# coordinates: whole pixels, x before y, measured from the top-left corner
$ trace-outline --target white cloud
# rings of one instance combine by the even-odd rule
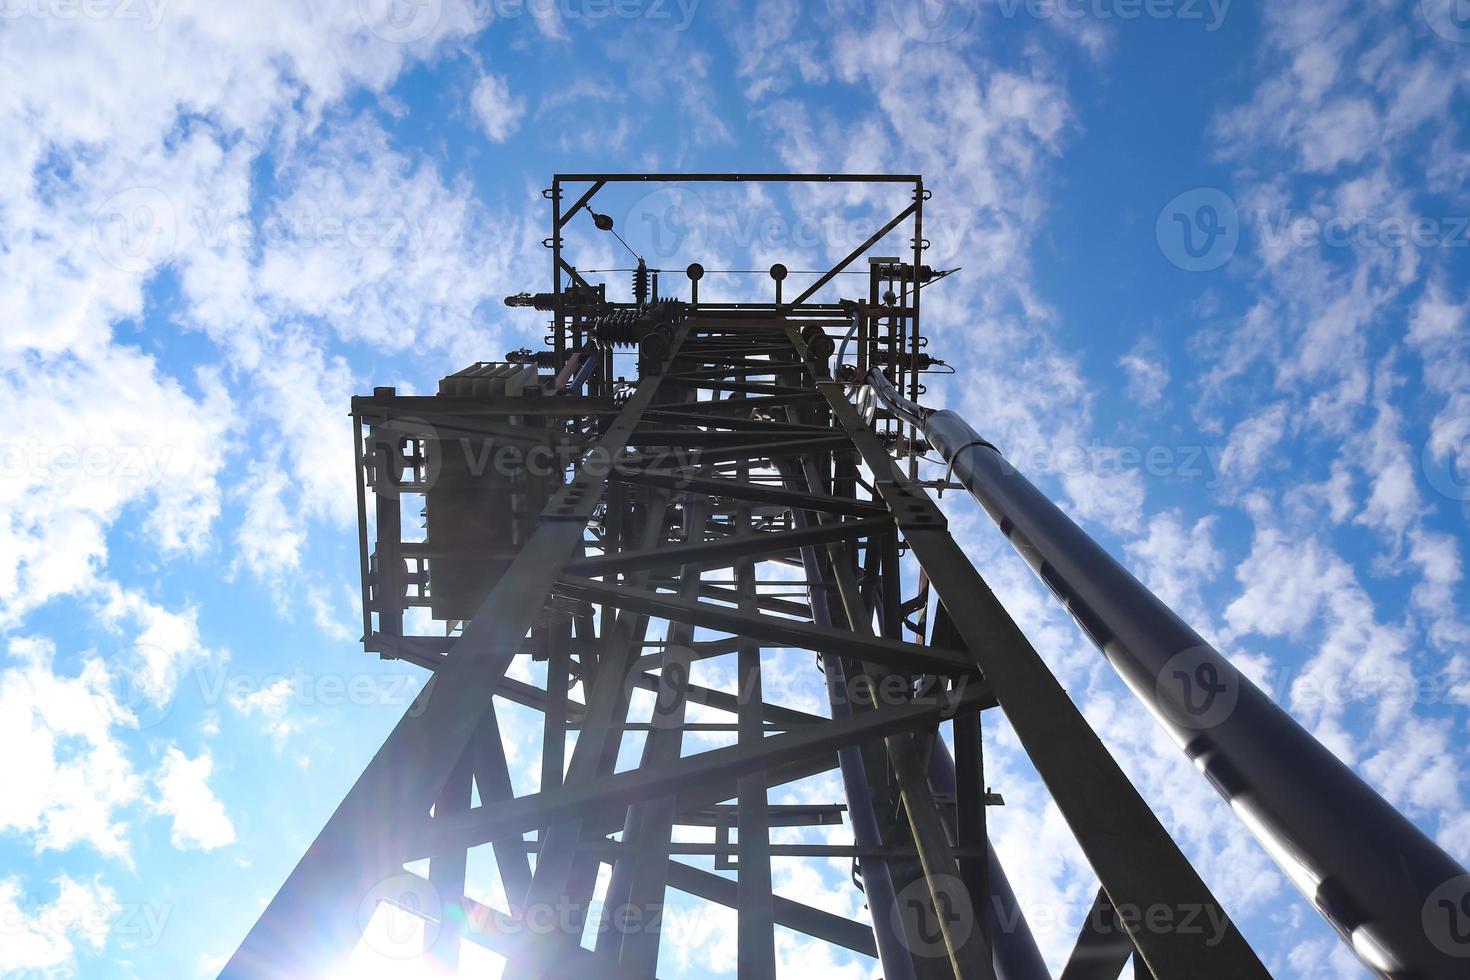
[[[21,880],[13,877],[0,880],[0,921],[4,939],[0,946],[0,972],[7,976],[27,975],[60,976],[76,975],[78,947],[95,952],[102,949],[117,917],[122,911],[113,890],[96,882],[78,882],[63,874],[53,882],[57,888],[56,897],[43,904],[35,904],[23,895]]]
[[[1378,751],[1363,761],[1363,771],[1395,805],[1412,815],[1460,812],[1463,808],[1459,787],[1464,777],[1462,756],[1455,748],[1457,741],[1452,722],[1414,718],[1405,722]]]
[[[169,5],[156,30],[84,17],[60,25],[46,17],[9,18],[6,25],[12,53],[3,147],[16,173],[32,176],[0,188],[1,242],[12,247],[0,251],[0,298],[21,329],[7,332],[8,344],[58,351],[96,345],[107,337],[114,314],[139,310],[143,277],[108,262],[119,257],[108,248],[93,248],[92,227],[105,202],[140,188],[168,194],[172,208],[154,213],[186,249],[193,239],[190,220],[195,212],[229,213],[220,203],[241,201],[247,189],[249,161],[277,126],[286,146],[316,125],[324,109],[356,87],[381,88],[411,59],[431,54],[434,45],[473,28],[464,4],[447,3],[431,34],[416,45],[395,44],[373,33],[356,4],[313,6],[281,0],[244,8],[178,3]],[[79,153],[89,165],[72,170],[54,168]],[[171,257],[166,249],[148,255],[145,270]],[[200,118],[198,125],[180,126],[181,112]],[[43,184],[48,207],[37,199]]]
[[[1301,136],[1301,153],[1304,166],[1310,170],[1331,171],[1341,164],[1359,161],[1376,145],[1380,130],[1379,122],[1373,106],[1366,99],[1341,99],[1319,108],[1303,122]]]
[[[113,659],[112,668],[115,672],[126,672],[141,697],[156,706],[168,701],[185,670],[217,656],[203,646],[199,633],[196,608],[190,607],[180,612],[170,611],[152,602],[137,591],[126,590],[111,582],[102,582],[95,589],[99,602],[98,620],[101,624],[120,634],[125,622],[133,628],[135,635],[126,653]]]
[[[1347,977],[1365,976],[1362,965],[1354,958],[1348,947],[1333,938],[1321,938],[1300,942],[1289,949],[1286,959],[1292,975],[1299,980],[1342,980]]]
[[[1147,407],[1159,402],[1170,379],[1168,364],[1165,357],[1152,351],[1140,343],[1117,362],[1126,372],[1129,396],[1142,406]]]
[[[383,89],[410,60],[424,58],[479,26],[464,3],[443,3],[425,36],[404,44],[365,5],[256,4],[249,10],[182,3],[162,5],[157,24],[43,17],[8,19],[10,98],[0,107],[0,149],[23,178],[0,188],[0,303],[12,313],[0,340],[0,389],[15,430],[35,443],[0,448],[7,473],[0,492],[0,623],[62,595],[87,589],[107,560],[107,531],[128,507],[142,504],[152,542],[165,553],[202,550],[220,511],[219,480],[230,451],[273,435],[254,413],[284,428],[294,476],[306,488],[300,521],[351,516],[349,444],[341,411],[353,379],[303,327],[272,330],[271,316],[327,317],[332,323],[390,323],[404,345],[414,340],[403,326],[431,320],[459,351],[474,345],[466,316],[500,285],[443,257],[461,255],[468,264],[483,261],[484,248],[465,248],[457,230],[427,255],[421,279],[399,280],[393,242],[374,241],[361,248],[332,247],[373,219],[420,218],[437,228],[445,205],[464,215],[468,193],[441,193],[429,215],[414,209],[423,200],[349,182],[368,173],[393,181],[404,172],[380,146],[345,150],[358,156],[355,169],[327,153],[315,159],[338,181],[281,173],[281,187],[304,186],[307,198],[285,200],[270,215],[307,231],[269,249],[257,268],[253,249],[267,236],[251,227],[253,168],[268,147],[287,168],[317,133],[327,109],[357,87]],[[235,405],[218,373],[172,378],[118,332],[119,321],[145,314],[152,275],[170,263],[178,272],[185,302],[175,320],[205,329],[255,385],[279,379],[275,397],[251,397]],[[400,297],[419,293],[432,317],[406,308]],[[290,273],[273,271],[272,251],[287,255]]]
[[[6,475],[0,486],[0,622],[11,622],[54,597],[88,588],[107,557],[106,530],[129,505],[144,504],[156,545],[166,553],[201,550],[219,510],[218,477],[228,445],[229,398],[215,376],[203,375],[201,395],[192,397],[177,380],[162,375],[152,358],[131,347],[110,346],[73,357],[27,365],[0,355],[0,398],[9,408],[14,442],[0,448]]]
[[[341,641],[350,641],[358,638],[358,634],[340,618],[325,589],[315,586],[307,586],[306,601],[311,613],[314,624],[329,638]],[[355,607],[359,601],[353,589],[347,588],[343,590],[349,598],[349,603]]]
[[[253,462],[248,469],[248,476],[236,493],[244,502],[244,517],[236,532],[236,538],[240,548],[239,560],[254,573],[263,578],[271,578],[299,567],[305,535],[288,510],[283,497],[290,484],[285,473],[279,467]]]
[[[1447,654],[1462,654],[1470,642],[1470,629],[1457,614],[1456,591],[1463,579],[1463,566],[1458,542],[1453,536],[1418,527],[1409,531],[1409,560],[1420,568],[1421,578],[1411,591],[1411,601],[1428,621],[1427,638],[1440,651]]]
[[[1139,471],[1116,466],[1102,457],[1088,457],[1097,462],[1075,469],[1065,469],[1062,476],[1062,484],[1070,500],[1069,513],[1076,520],[1097,522],[1104,528],[1115,532],[1134,531],[1139,525],[1145,496],[1142,478]]]
[[[818,5],[804,5],[797,0],[758,0],[753,21],[739,24],[735,29],[746,37],[746,42],[733,46],[738,62],[737,72],[745,84],[744,93],[749,102],[758,102],[770,96],[780,95],[799,81],[810,82],[825,80],[830,69],[821,51],[817,31],[830,30],[833,25],[820,16],[831,9]]]
[[[1295,534],[1277,525],[1265,502],[1258,497],[1251,504],[1256,526],[1251,552],[1236,571],[1244,590],[1225,610],[1227,641],[1253,634],[1304,641],[1317,632],[1316,652],[1290,679],[1290,707],[1294,715],[1346,762],[1355,763],[1365,750],[1362,737],[1349,734],[1349,722],[1360,721],[1380,738],[1399,732],[1413,713],[1417,679],[1409,656],[1411,633],[1405,624],[1380,620],[1371,597],[1350,564],[1320,540],[1308,534]]]
[[[480,304],[525,287],[526,279],[516,279],[522,268],[545,271],[511,255],[538,244],[545,230],[529,228],[521,213],[496,214],[479,202],[465,178],[447,181],[430,159],[395,148],[387,132],[369,115],[329,123],[314,141],[281,164],[282,195],[274,201],[257,234],[265,246],[256,262],[243,250],[229,250],[215,267],[204,262],[186,276],[186,286],[215,338],[234,351],[244,367],[257,371],[281,346],[311,347],[318,340],[302,321],[322,321],[343,340],[368,343],[384,351],[447,352],[456,370],[498,342],[475,311]],[[273,335],[253,330],[246,345],[229,335],[229,310],[213,310],[208,297],[234,278],[253,279],[261,311],[287,326]]]
[[[1452,498],[1460,496],[1458,484],[1463,477],[1461,470],[1466,464],[1465,448],[1470,437],[1470,335],[1465,328],[1470,316],[1470,302],[1453,300],[1443,282],[1435,281],[1430,283],[1416,305],[1409,321],[1408,345],[1420,358],[1424,383],[1439,402],[1430,424],[1430,436],[1420,455],[1421,461],[1440,468],[1438,492],[1449,493]]]
[[[1221,458],[1221,468],[1229,475],[1248,482],[1268,463],[1270,455],[1285,435],[1288,422],[1288,409],[1286,403],[1278,402],[1235,426],[1230,435]]]
[[[478,80],[471,93],[471,106],[486,136],[493,142],[505,142],[518,128],[526,110],[525,98],[512,94],[507,79],[503,76],[487,73]]]
[[[1180,512],[1176,510],[1155,515],[1147,522],[1147,537],[1129,543],[1126,548],[1130,568],[1156,595],[1200,630],[1207,619],[1199,589],[1218,573],[1223,564],[1223,555],[1213,542],[1213,535],[1218,523],[1218,517],[1207,516],[1189,524]]]
[[[6,791],[0,795],[0,829],[17,831],[33,842],[38,851],[61,850],[87,844],[109,857],[127,860],[129,851],[121,812],[140,799],[141,783],[112,729],[132,717],[115,698],[106,666],[93,656],[85,659],[76,677],[61,676],[53,672],[54,646],[45,639],[16,637],[10,641],[9,652],[17,664],[0,672],[0,744],[7,746]]]
[[[172,817],[171,843],[177,848],[210,851],[234,842],[236,838],[234,826],[208,784],[213,768],[213,759],[207,751],[192,759],[177,748],[170,746],[154,778],[160,795],[156,807],[161,814]]]
[[[289,717],[289,710],[296,695],[296,686],[291,678],[281,677],[267,685],[251,691],[232,692],[229,696],[230,704],[244,716],[259,716],[264,729],[274,740],[279,749],[289,736],[299,730],[299,726]]]

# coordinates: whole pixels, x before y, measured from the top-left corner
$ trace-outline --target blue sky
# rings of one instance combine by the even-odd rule
[[[175,0],[0,0],[0,155],[15,163],[0,190],[0,396],[9,407],[0,511],[0,734],[7,751],[0,811],[0,972],[7,976],[212,977],[410,700],[418,676],[360,651],[349,396],[386,383],[420,393],[467,363],[540,341],[536,319],[501,306],[503,295],[547,285],[543,199],[551,172],[590,170],[836,170],[921,172],[935,195],[925,215],[932,265],[963,268],[925,298],[931,349],[960,372],[932,383],[928,400],[956,408],[1295,716],[1462,862],[1470,858],[1464,742],[1470,733],[1470,673],[1463,565],[1470,480],[1469,12],[1459,0],[1274,3],[978,0],[735,4],[668,0],[354,0],[204,5]],[[1278,977],[1366,976],[1138,705],[968,500],[946,498],[955,532]],[[671,268],[830,264],[902,205],[889,195],[694,189],[600,197],[634,248]],[[989,779],[1008,802],[992,819],[997,845],[1049,960],[1059,968],[1095,883],[1006,727],[996,724],[987,742]],[[732,974],[731,922],[714,914],[667,946],[660,976]],[[782,892],[859,915],[842,863],[781,862]],[[783,935],[783,969],[870,977],[873,964]],[[508,708],[502,720],[524,789],[532,788],[539,734]],[[587,226],[570,236],[588,268],[623,267],[627,257]],[[804,675],[781,694],[797,707],[815,696]],[[792,798],[837,800],[834,781]],[[767,286],[725,276],[728,292]]]

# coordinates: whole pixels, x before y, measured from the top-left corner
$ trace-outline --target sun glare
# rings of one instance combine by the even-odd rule
[[[392,904],[384,902],[379,904],[345,966],[328,980],[446,980],[448,975],[423,953],[427,928],[434,928],[433,924]],[[479,980],[497,980],[503,969],[505,959],[473,943],[462,941],[458,977]]]

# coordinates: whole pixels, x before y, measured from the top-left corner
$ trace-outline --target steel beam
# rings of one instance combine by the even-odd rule
[[[599,576],[680,565],[696,569],[734,567],[755,556],[770,555],[797,550],[806,545],[837,539],[852,539],[892,529],[892,519],[886,517],[834,522],[802,530],[776,531],[734,535],[723,541],[700,541],[666,545],[644,550],[621,550],[576,561],[567,566],[567,573],[587,576]]]
[[[1270,976],[1176,844],[1111,756],[1053,675],[948,532],[942,516],[924,490],[913,486],[862,420],[838,384],[813,377],[839,424],[849,433],[941,599],[945,601],[967,646],[1114,904],[1140,908],[1162,907],[1181,917],[1187,909],[1211,909],[1226,926],[1218,944],[1211,945],[1209,935],[1147,929],[1136,923],[1132,938],[1156,976],[1222,980]],[[806,347],[793,329],[791,340],[804,355]]]
[[[446,662],[396,726],[226,965],[222,976],[249,978],[313,978],[334,973],[359,940],[358,907],[380,882],[400,872],[416,820],[424,816],[477,730],[511,658],[517,653],[560,569],[569,557],[599,501],[607,473],[585,467],[547,503],[546,514],[556,519],[543,521],[446,656]],[[613,459],[623,451],[641,415],[658,391],[658,376],[646,377],[598,443]]]
[[[422,818],[411,823],[417,850],[434,850],[454,842],[467,847],[521,834],[530,830],[609,807],[625,807],[634,802],[673,792],[684,793],[787,763],[796,763],[818,756],[828,757],[844,745],[865,741],[932,723],[948,711],[978,706],[984,697],[974,684],[948,705],[937,702],[887,707],[863,712],[853,717],[763,738],[756,746],[737,745],[682,757],[658,771],[630,770],[606,776],[592,784],[571,783],[556,792],[530,794],[489,807],[477,808],[466,813]]]
[[[792,647],[855,657],[903,670],[936,672],[948,675],[972,675],[977,672],[975,662],[953,652],[886,638],[857,635],[844,630],[826,629],[800,621],[744,612],[708,603],[690,601],[629,587],[608,584],[564,573],[555,585],[558,595],[640,611],[649,615],[757,638],[771,646]]]
[[[693,477],[673,470],[645,469],[629,469],[614,472],[612,479],[693,494],[702,494],[861,518],[887,515],[887,510],[880,504],[843,497],[794,491],[775,486],[766,486],[745,481]]]
[[[1105,891],[1100,890],[1088,912],[1072,952],[1059,980],[1118,980],[1135,950],[1126,930],[1121,924]]]
[[[777,924],[867,956],[877,957],[871,927],[778,895],[773,898],[773,915]],[[685,893],[732,908],[740,909],[737,883],[717,874],[692,867],[679,861],[669,860],[667,874],[669,886]]]

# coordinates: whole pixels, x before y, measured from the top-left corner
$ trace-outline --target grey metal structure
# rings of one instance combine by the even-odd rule
[[[355,400],[365,647],[434,673],[222,972],[228,978],[334,977],[383,903],[405,910],[424,925],[420,965],[452,977],[467,942],[504,956],[507,977],[656,976],[669,892],[735,909],[739,975],[774,978],[778,925],[877,959],[886,978],[1051,979],[987,834],[988,810],[1004,802],[985,785],[981,730],[986,711],[1003,712],[1097,875],[1101,888],[1063,977],[1115,980],[1131,959],[1137,977],[1238,980],[1269,974],[949,532],[916,463],[935,418],[917,406],[932,359],[919,326],[922,292],[946,274],[923,265],[924,182],[914,175],[562,174],[550,186],[552,290],[506,300],[551,315],[546,350],[475,365],[444,380],[435,396],[404,396],[386,388]],[[711,299],[698,263],[684,270],[679,299],[659,294],[658,273],[639,260],[629,300],[612,299],[565,255],[564,229],[575,219],[616,234],[614,220],[592,209],[608,185],[665,182],[871,182],[903,195],[894,217],[831,269],[796,290],[784,266],[772,267],[769,302]],[[820,908],[820,897],[773,893],[773,858],[850,858],[869,913],[862,923]],[[826,715],[796,710],[769,699],[771,650],[811,650],[829,696]],[[542,717],[539,789],[517,793],[496,704],[533,707]],[[784,788],[835,769],[844,800],[774,805]],[[469,898],[472,852],[491,849],[504,907]],[[781,843],[772,828],[837,824],[846,816],[853,844]],[[817,296],[854,270],[865,275],[866,296],[828,301]],[[910,238],[904,260],[867,255],[892,233]],[[1452,976],[1415,946],[1410,976]],[[695,682],[721,657],[735,690]],[[701,750],[685,735],[722,733],[729,744]],[[542,679],[533,684],[510,675],[517,658]],[[943,443],[966,478],[966,445]],[[688,827],[712,828],[712,841],[690,842]],[[1330,836],[1344,829],[1319,820],[1310,830]],[[1207,918],[1219,931],[1180,927]]]

